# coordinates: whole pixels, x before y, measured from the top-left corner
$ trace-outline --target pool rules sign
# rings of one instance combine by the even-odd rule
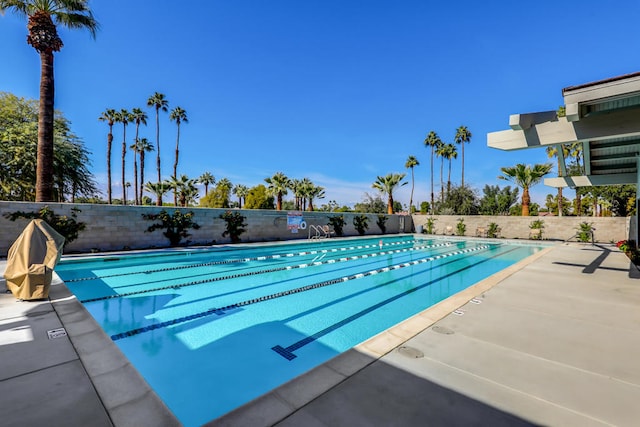
[[[287,229],[291,230],[292,233],[298,233],[298,230],[305,230],[307,226],[302,215],[302,212],[298,211],[287,212]]]

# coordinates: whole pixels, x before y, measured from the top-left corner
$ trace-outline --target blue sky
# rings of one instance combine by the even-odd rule
[[[374,0],[195,0],[179,3],[154,0],[115,0],[89,2],[101,27],[94,41],[86,31],[59,31],[65,45],[55,58],[56,105],[72,123],[72,127],[92,153],[92,169],[102,189],[106,184],[106,124],[96,120],[106,108],[144,108],[150,119],[140,135],[155,143],[154,111],[145,106],[147,98],[157,91],[165,94],[172,108],[178,105],[187,111],[189,123],[181,126],[179,173],[196,178],[206,171],[237,184],[254,186],[280,170],[291,178],[307,178],[326,188],[326,197],[318,205],[331,200],[350,205],[361,201],[365,192],[376,194],[371,185],[378,175],[408,171],[403,167],[409,154],[417,157],[421,164],[415,168],[415,204],[427,200],[430,186],[430,154],[423,142],[428,131],[435,130],[445,142],[452,142],[457,126],[466,125],[474,135],[465,149],[465,182],[480,191],[487,184],[505,186],[507,182],[496,180],[502,166],[549,161],[542,149],[506,153],[486,147],[486,133],[507,129],[509,114],[557,109],[562,103],[561,88],[638,71],[640,3],[634,0],[607,2],[589,0],[508,2],[400,0],[395,2]],[[8,12],[0,20],[0,90],[37,99],[39,81],[39,56],[26,42],[26,21]],[[160,119],[163,176],[171,175],[176,128],[165,113]],[[123,140],[121,126],[114,127],[114,197],[121,196],[119,143]],[[555,191],[541,184],[533,190],[534,201],[544,205],[544,196]],[[407,205],[411,183],[397,191],[396,199]],[[148,156],[146,177],[155,177],[155,152]],[[460,183],[461,155],[453,164],[452,181]],[[129,152],[126,165],[132,182],[132,158]],[[132,143],[133,127],[128,126],[128,144]],[[436,162],[436,182],[440,173]]]

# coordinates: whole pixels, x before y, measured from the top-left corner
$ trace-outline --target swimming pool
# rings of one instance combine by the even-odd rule
[[[146,255],[113,256],[79,260],[63,260],[56,269],[57,273],[184,425],[198,425],[218,417],[284,383],[399,322],[538,251],[542,247],[471,240],[429,239],[411,236],[395,236],[386,238],[348,240],[334,239],[319,242],[220,248]]]

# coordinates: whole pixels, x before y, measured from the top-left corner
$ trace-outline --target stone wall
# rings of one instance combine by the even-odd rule
[[[487,228],[490,223],[496,223],[501,229],[500,236],[505,238],[522,239],[529,239],[531,230],[529,226],[533,221],[540,219],[544,221],[543,239],[547,239],[564,241],[574,236],[580,223],[587,222],[595,228],[594,237],[597,242],[610,243],[629,238],[630,217],[579,217],[571,216],[557,217],[553,216],[537,217],[505,216],[457,216],[435,215],[435,234],[444,234],[448,226],[452,227],[453,233],[457,232],[456,227],[459,218],[463,218],[466,226],[465,236],[475,236],[478,228]],[[430,215],[421,215],[413,214],[413,220],[415,227],[422,225],[426,231],[426,222]]]
[[[80,252],[167,247],[169,243],[160,229],[150,233],[145,231],[152,222],[142,218],[142,214],[158,213],[162,208],[172,214],[177,208],[171,207],[106,205],[15,202],[0,201],[0,257],[6,257],[8,249],[23,230],[29,220],[21,219],[12,222],[5,218],[5,214],[18,211],[34,212],[46,205],[58,215],[70,215],[73,207],[79,208],[78,221],[86,223],[86,229],[80,233],[79,238],[65,248],[65,253]],[[270,210],[236,210],[246,217],[247,231],[241,235],[242,242],[255,242],[300,239],[308,239],[310,227],[295,234],[287,229],[287,212]],[[197,230],[191,230],[190,243],[196,245],[230,243],[229,237],[222,238],[227,223],[219,217],[226,209],[187,208],[179,210],[194,211],[194,221],[202,227]],[[354,213],[302,212],[305,222],[309,225],[326,225],[330,216],[344,215],[345,221],[344,236],[358,235],[353,223]],[[387,233],[411,232],[411,216],[389,215],[386,223]],[[367,235],[382,234],[376,223],[378,216],[374,214],[368,214],[369,221]]]

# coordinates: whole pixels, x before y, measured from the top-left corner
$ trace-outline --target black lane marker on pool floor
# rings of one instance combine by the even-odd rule
[[[202,267],[217,265],[221,265],[246,262],[271,259],[275,259],[299,256],[354,250],[378,247],[380,245],[373,244],[369,245],[362,245],[356,246],[326,249],[319,249],[307,251],[251,257],[226,260],[213,261],[209,262],[193,264],[149,270],[137,271],[100,276],[67,279],[65,282],[71,283],[76,282],[98,280],[108,278],[142,274],[146,274]],[[397,241],[384,244],[384,246],[392,246],[414,244],[416,240],[410,241]],[[103,260],[104,262],[111,261],[119,261],[120,257],[116,259],[108,258]],[[440,244],[434,246],[440,246]]]
[[[488,249],[491,245],[484,245],[476,247],[452,252],[442,255],[438,255],[378,269],[367,272],[329,280],[264,296],[217,308],[212,308],[192,315],[186,316],[155,324],[112,335],[111,338],[114,341],[146,332],[193,320],[214,314],[221,315],[230,310],[257,303],[319,288],[360,278],[389,271],[450,257],[451,256]]]
[[[470,264],[448,274],[396,295],[371,306],[352,315],[319,331],[292,344],[287,347],[283,347],[279,345],[272,347],[272,350],[290,361],[298,357],[293,352],[315,341],[325,335],[367,314],[392,302],[417,291],[430,285],[435,282],[466,270],[515,250],[515,248],[505,252],[501,253],[491,257],[485,258],[474,264]]]
[[[228,275],[188,282],[187,283],[170,285],[161,287],[121,293],[86,299],[79,301],[82,303],[86,303],[143,294],[162,290],[177,289],[184,287],[193,286],[225,280],[255,275],[271,273],[281,271],[290,270],[340,262],[343,262],[396,253],[411,251],[421,249],[429,249],[437,247],[442,247],[451,246],[453,243],[442,243],[442,244],[393,250],[384,252],[360,255],[343,258],[326,260],[296,265],[290,265],[266,269]]]

